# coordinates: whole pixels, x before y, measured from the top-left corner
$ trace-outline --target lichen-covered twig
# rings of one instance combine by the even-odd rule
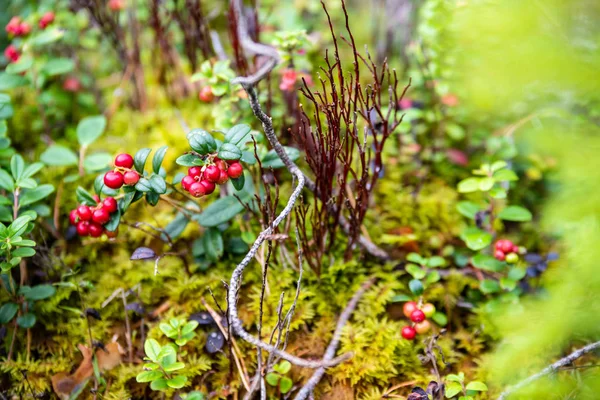
[[[364,282],[350,300],[341,314],[339,318],[332,338],[323,356],[323,361],[325,361],[333,359],[341,338],[342,331],[361,298],[373,283],[376,279],[372,278]],[[294,400],[304,400],[311,394],[316,386],[320,381],[325,373],[325,368],[318,368],[313,374],[297,394]]]
[[[547,367],[538,373],[531,376],[502,392],[498,398],[498,400],[504,400],[511,394],[521,388],[524,387],[546,375],[549,375],[570,364],[577,359],[588,353],[600,348],[600,340],[577,350]]]

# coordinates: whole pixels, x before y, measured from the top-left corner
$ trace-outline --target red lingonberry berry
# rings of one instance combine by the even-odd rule
[[[219,180],[221,170],[215,165],[210,165],[205,168],[204,173],[204,177],[209,181],[215,183]]]
[[[77,212],[81,220],[88,221],[92,218],[92,211],[89,207],[85,205],[82,205],[77,208]]]
[[[192,176],[188,175],[187,175],[185,176],[184,176],[181,182],[182,186],[184,190],[189,191],[192,184],[196,183],[196,182]]]
[[[101,200],[99,195],[93,195],[93,198],[97,204],[100,203],[100,199]]]
[[[403,311],[404,315],[409,319],[413,311],[415,311],[417,308],[417,303],[413,301],[408,301],[410,302],[406,302],[403,307]]]
[[[228,164],[223,160],[221,160],[217,158],[214,161],[216,166],[221,170],[226,171],[228,167]]]
[[[423,321],[427,318],[426,317],[423,311],[418,309],[415,309],[411,314],[410,319],[414,322],[418,323]]]
[[[188,170],[188,175],[194,178],[199,177],[201,176],[202,172],[202,171],[201,167],[197,167],[197,166],[195,167],[190,167]]]
[[[22,22],[19,26],[19,35],[25,36],[29,34],[31,31],[31,26],[26,22]]]
[[[214,99],[214,95],[210,86],[205,86],[200,90],[199,95],[199,99],[204,102],[210,102]]]
[[[431,328],[431,323],[427,320],[425,320],[421,322],[416,324],[414,328],[417,333],[419,334],[423,334],[428,332]]]
[[[204,188],[205,194],[210,194],[214,192],[215,188],[216,187],[214,183],[207,180],[203,180],[199,182]]]
[[[104,208],[99,208],[101,209],[98,209],[93,212],[92,219],[94,222],[102,225],[106,223],[110,220],[110,215],[108,211]]]
[[[95,238],[99,237],[103,234],[104,230],[104,227],[98,223],[92,222],[89,226],[89,235]]]
[[[133,186],[134,185],[139,181],[140,177],[138,173],[135,171],[131,170],[124,173],[124,184],[129,186]]]
[[[105,174],[104,178],[104,182],[106,186],[112,189],[118,189],[122,187],[124,182],[123,174],[119,173],[121,172],[110,171]]]
[[[230,164],[227,170],[228,176],[233,179],[238,178],[243,174],[243,169],[242,165],[238,162],[233,162],[235,163]]]
[[[416,332],[414,328],[410,326],[405,326],[404,328],[403,326],[401,333],[402,337],[408,340],[412,340],[415,338],[416,334]]]
[[[116,167],[130,168],[134,166],[134,161],[133,157],[129,154],[125,153],[123,153],[116,156],[115,161],[114,163]]]
[[[112,213],[117,211],[118,207],[117,201],[112,197],[107,197],[102,201],[103,206],[102,208],[106,210],[108,213]]]
[[[40,29],[44,29],[50,24],[54,21],[55,15],[53,12],[49,11],[44,14],[40,19],[39,24]]]
[[[124,8],[124,4],[123,0],[109,0],[108,5],[109,8],[113,11],[120,11]]]
[[[13,63],[18,61],[20,56],[17,50],[13,45],[9,45],[4,51],[4,56]]]
[[[218,184],[221,185],[227,183],[227,182],[229,179],[229,177],[226,171],[224,170],[220,170],[220,175],[218,180],[217,181]]]
[[[88,221],[81,221],[77,223],[76,228],[78,235],[83,236],[87,236],[89,232],[89,228],[90,224]]]
[[[504,253],[508,253],[512,251],[514,244],[509,240],[505,239],[501,239],[496,242],[495,247],[496,250],[500,250]]]
[[[497,260],[501,261],[504,261],[505,259],[505,253],[500,250],[496,250],[494,254],[494,256]]]
[[[74,210],[72,210],[69,215],[69,218],[71,225],[76,225],[78,221],[79,223],[80,218],[78,213],[76,209]]]
[[[195,197],[199,197],[204,195],[206,194],[205,190],[206,190],[204,186],[199,182],[194,182],[191,186],[190,184],[189,190],[190,194]]]
[[[118,229],[117,229],[113,231],[105,230],[105,234],[106,234],[108,238],[115,238],[118,234]]]
[[[67,77],[64,81],[62,86],[65,91],[74,93],[78,92],[81,88],[81,84],[79,80],[77,78],[71,77]]]
[[[13,16],[8,23],[5,28],[6,32],[10,34],[17,35],[19,31],[20,23],[20,18],[17,16]]]
[[[520,252],[519,246],[515,245],[514,244],[512,249],[511,252],[519,254],[517,253],[521,253]]]

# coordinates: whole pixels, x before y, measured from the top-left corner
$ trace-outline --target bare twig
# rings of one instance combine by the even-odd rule
[[[331,360],[334,356],[341,339],[342,330],[347,323],[358,303],[364,294],[374,282],[375,278],[371,278],[362,284],[358,291],[352,297],[339,317],[333,336],[327,348],[323,357],[323,361]],[[318,368],[313,374],[297,394],[294,400],[303,400],[311,395],[315,387],[322,378],[325,373],[325,368]]]
[[[538,373],[531,376],[502,392],[498,398],[498,400],[505,400],[509,395],[518,390],[543,377],[543,376],[551,374],[568,365],[577,359],[588,353],[600,348],[600,340],[577,350],[547,367]]]

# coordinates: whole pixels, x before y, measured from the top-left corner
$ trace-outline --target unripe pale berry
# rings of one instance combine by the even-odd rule
[[[413,311],[417,309],[417,303],[413,301],[408,301],[410,302],[406,302],[403,307],[403,311],[404,315],[409,319]]]
[[[108,211],[104,208],[99,208],[101,209],[98,209],[93,212],[92,219],[94,222],[102,225],[106,223],[110,220],[110,215]]]
[[[426,317],[423,311],[418,309],[415,309],[411,314],[410,319],[414,322],[418,323],[424,321]]]
[[[508,253],[505,258],[507,263],[512,264],[517,263],[519,260],[519,256],[515,253]]]
[[[214,183],[207,180],[203,180],[199,182],[204,188],[205,192],[205,194],[210,194],[214,192],[215,188],[216,187]]]
[[[131,155],[126,153],[123,153],[116,156],[115,161],[114,163],[116,167],[131,168],[132,168],[134,164],[134,160],[132,156]]]
[[[204,177],[209,181],[215,183],[219,180],[220,176],[220,170],[217,166],[213,165],[210,165],[205,168],[204,173]]]
[[[125,185],[131,186],[136,185],[140,178],[139,174],[135,171],[131,170],[126,172],[125,172],[123,176]]]
[[[434,305],[430,303],[427,303],[423,305],[421,309],[427,318],[429,318],[433,316],[436,310],[435,306]]]
[[[414,328],[410,326],[405,326],[404,328],[403,326],[401,333],[402,337],[408,340],[412,340],[415,338],[416,334],[416,332]]]
[[[95,238],[100,237],[104,231],[104,227],[98,223],[92,222],[89,226],[89,235]]]
[[[77,208],[77,212],[81,220],[88,221],[92,218],[92,212],[90,208],[86,205],[82,205]]]
[[[121,172],[110,171],[105,174],[104,178],[104,182],[106,186],[112,189],[118,189],[122,187],[124,182],[123,174],[119,173]]]
[[[243,169],[242,165],[238,162],[233,162],[235,163],[230,164],[227,170],[228,176],[233,179],[238,178],[243,174]]]
[[[431,323],[427,320],[425,320],[421,322],[416,324],[414,328],[417,333],[419,334],[423,334],[428,332],[431,328]]]
[[[83,236],[85,236],[89,234],[89,229],[90,223],[87,221],[81,221],[77,223],[76,228],[78,235]]]
[[[109,197],[105,198],[102,204],[103,204],[103,209],[104,209],[110,213],[116,212],[118,208],[118,205],[116,200],[112,197]]]

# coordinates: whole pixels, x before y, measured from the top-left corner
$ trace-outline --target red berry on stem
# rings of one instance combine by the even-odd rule
[[[418,323],[424,321],[426,318],[425,314],[422,310],[416,309],[411,314],[410,319],[414,322]]]
[[[131,170],[124,173],[124,184],[129,186],[133,186],[134,185],[139,181],[140,177],[138,173],[135,171]]]
[[[211,182],[215,183],[219,181],[221,171],[220,170],[216,165],[210,165],[209,167],[208,165],[204,171],[204,177]]]
[[[90,208],[86,205],[82,205],[77,208],[77,212],[81,220],[88,221],[92,218],[92,212]]]
[[[406,302],[403,307],[403,311],[404,315],[409,319],[413,311],[415,311],[417,308],[417,303],[413,301],[408,301],[410,302]]]
[[[200,167],[194,166],[196,167],[190,167],[188,170],[188,175],[194,178],[196,177],[200,177],[202,173],[202,171]]]
[[[116,156],[115,161],[114,163],[116,167],[131,168],[132,168],[134,164],[134,160],[132,156],[131,155],[126,153],[123,153]]]
[[[77,210],[72,210],[69,215],[69,218],[71,225],[76,225],[80,218],[78,213]]]
[[[110,171],[105,174],[104,178],[104,182],[106,186],[113,189],[117,189],[121,188],[122,185],[123,187],[124,180],[123,176],[124,175],[119,172]]]
[[[93,212],[92,219],[94,222],[102,225],[106,223],[110,220],[110,215],[108,211],[104,208],[99,208],[101,209],[98,209]]]
[[[203,180],[199,182],[204,188],[205,194],[210,194],[214,192],[215,188],[216,187],[214,183],[207,180]]]
[[[220,175],[218,180],[217,181],[218,184],[221,185],[227,183],[227,182],[229,179],[229,177],[226,171],[224,170],[220,170]]]
[[[416,332],[414,328],[410,326],[406,326],[402,329],[401,333],[402,337],[408,340],[412,340],[415,338],[416,334]]]
[[[105,198],[102,204],[103,204],[103,209],[110,213],[117,211],[118,207],[117,201],[112,197],[109,197]]]
[[[226,171],[228,167],[228,164],[224,161],[217,158],[214,159],[215,164],[220,170],[224,170]]]
[[[182,186],[184,190],[189,191],[192,184],[196,183],[196,182],[192,176],[191,176],[188,175],[184,176],[181,182]]]
[[[77,223],[76,228],[78,235],[83,236],[84,236],[88,235],[90,223],[87,221],[81,221]]]
[[[89,235],[95,238],[100,237],[104,231],[104,227],[98,223],[92,222],[89,226]]]
[[[239,178],[243,173],[243,169],[242,165],[238,162],[233,162],[235,163],[230,164],[227,170],[228,176],[231,178]]]
[[[497,260],[501,261],[504,261],[505,259],[505,253],[500,250],[496,250],[494,254],[494,256]]]
[[[199,99],[204,102],[210,102],[214,99],[214,95],[210,86],[205,86],[200,90],[199,95]]]
[[[191,195],[195,197],[199,197],[204,195],[206,194],[205,189],[205,187],[199,182],[195,182],[189,187],[189,191]]]
[[[496,250],[500,250],[504,253],[508,253],[512,251],[514,244],[509,240],[505,239],[501,239],[496,242],[495,248]]]

